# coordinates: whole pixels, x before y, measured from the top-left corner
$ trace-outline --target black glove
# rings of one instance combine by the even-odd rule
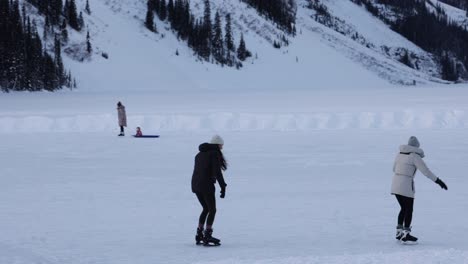
[[[225,197],[226,187],[222,187],[220,193],[221,193],[220,198],[224,199]]]
[[[442,180],[438,178],[436,181],[437,184],[443,189],[448,190],[447,186]]]

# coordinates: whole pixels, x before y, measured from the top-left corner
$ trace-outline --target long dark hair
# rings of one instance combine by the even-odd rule
[[[226,171],[228,166],[227,162],[221,150],[218,147],[218,151],[220,159],[221,165],[221,169],[224,171]]]

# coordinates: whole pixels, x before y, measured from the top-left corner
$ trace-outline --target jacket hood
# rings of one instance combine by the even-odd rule
[[[216,150],[220,148],[217,146],[219,145],[215,144],[204,143],[199,146],[199,151],[202,152],[206,152]]]
[[[400,148],[400,152],[403,153],[414,153],[418,154],[422,159],[425,155],[424,154],[424,151],[421,149],[413,146],[407,145],[401,145]]]

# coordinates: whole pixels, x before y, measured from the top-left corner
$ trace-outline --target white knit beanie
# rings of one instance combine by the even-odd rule
[[[222,137],[221,139],[221,136],[217,135],[214,135],[211,140],[210,143],[213,144],[224,145],[224,141]]]

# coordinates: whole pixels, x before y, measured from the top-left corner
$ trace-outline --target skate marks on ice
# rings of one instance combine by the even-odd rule
[[[5,264],[58,264],[58,261],[53,261],[50,259],[40,255],[39,254],[26,249],[14,247],[1,243],[0,244],[0,263]]]
[[[275,264],[281,264],[285,263],[292,264],[321,264],[325,263],[332,264],[338,263],[357,264],[365,263],[372,264],[393,264],[397,263],[402,264],[436,264],[440,263],[463,264],[468,263],[468,251],[463,251],[452,249],[447,250],[418,250],[404,251],[393,253],[383,253],[361,254],[354,255],[350,254],[345,254],[337,256],[318,256],[300,257],[278,258],[257,260],[239,259],[230,259],[213,262],[194,262],[194,264]]]

